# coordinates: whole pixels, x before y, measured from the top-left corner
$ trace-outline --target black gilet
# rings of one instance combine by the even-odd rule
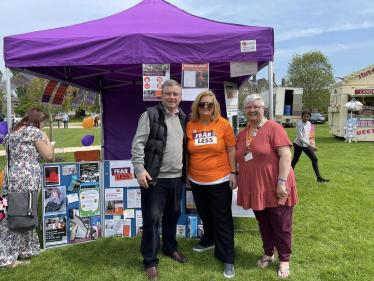
[[[165,118],[166,111],[164,107],[161,102],[156,106],[147,108],[145,111],[147,111],[150,123],[150,131],[148,139],[144,149],[145,155],[145,168],[148,173],[152,179],[151,181],[147,180],[149,184],[154,186],[157,182],[158,177],[162,163],[167,140],[167,128]],[[183,133],[183,183],[187,182],[186,181],[186,136],[185,132],[186,126],[186,116],[182,110],[178,106],[179,114],[178,114]]]

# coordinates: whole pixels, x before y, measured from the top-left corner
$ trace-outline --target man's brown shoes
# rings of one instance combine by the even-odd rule
[[[185,263],[187,260],[187,258],[181,253],[177,251],[178,252],[174,252],[170,257],[174,260],[180,263]]]
[[[148,278],[152,280],[159,280],[159,276],[158,274],[157,267],[153,267],[149,268],[145,268],[145,272],[146,272]]]

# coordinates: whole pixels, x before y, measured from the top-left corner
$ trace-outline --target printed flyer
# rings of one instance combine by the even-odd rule
[[[99,188],[89,189],[80,190],[79,194],[80,204],[80,213],[81,217],[84,217],[98,215],[100,214],[100,210],[99,203],[100,201]]]
[[[80,163],[79,167],[80,169],[79,173],[80,175],[80,179],[81,183],[90,182],[99,182],[99,170],[98,163]]]
[[[142,64],[143,74],[143,101],[161,101],[161,96],[162,86],[165,81],[170,79],[170,64]]]
[[[121,188],[109,188],[105,189],[105,211],[107,215],[110,215],[123,214],[124,207],[123,204],[123,189]]]
[[[134,174],[134,169],[132,164],[131,161],[111,161],[110,164],[110,187],[138,187],[139,185]]]
[[[46,218],[45,221],[45,229],[46,229],[45,233],[46,245],[45,243],[46,248],[54,246],[63,244],[67,244],[67,234],[66,227],[67,217],[58,217],[56,218]]]
[[[70,243],[78,243],[88,241],[92,240],[91,239],[91,218],[89,217],[84,218],[76,216],[75,217],[75,218],[70,220]]]
[[[127,207],[130,208],[141,208],[141,194],[140,189],[127,189]]]
[[[209,89],[209,63],[202,63],[198,64],[192,63],[193,64],[187,63],[182,64],[182,101],[194,101],[197,95],[201,92]]]
[[[232,83],[224,81],[225,97],[226,105],[227,117],[230,117],[235,116],[239,113],[237,113],[238,109],[238,99],[239,91],[237,85],[234,83]]]
[[[50,215],[65,214],[66,212],[66,190],[65,186],[61,186],[57,187],[51,188],[45,188],[44,190],[45,194],[44,198],[46,199],[44,201],[45,215]]]

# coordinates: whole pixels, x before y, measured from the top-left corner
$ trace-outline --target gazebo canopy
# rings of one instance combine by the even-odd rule
[[[4,56],[6,67],[36,76],[68,83],[79,88],[101,93],[104,110],[103,114],[104,132],[105,159],[127,159],[131,157],[130,150],[132,139],[136,129],[136,122],[145,107],[153,106],[156,102],[142,102],[142,63],[170,63],[171,79],[181,81],[181,63],[210,63],[209,78],[210,88],[218,94],[223,92],[223,81],[242,82],[237,78],[230,78],[230,62],[249,61],[257,61],[259,70],[267,65],[269,61],[273,61],[274,49],[274,34],[272,28],[247,26],[217,22],[192,15],[162,0],[144,0],[135,6],[117,14],[101,19],[66,27],[4,37]],[[241,40],[256,40],[256,52],[241,52]],[[181,106],[188,114],[190,103],[182,101]],[[219,98],[223,106],[224,98]]]

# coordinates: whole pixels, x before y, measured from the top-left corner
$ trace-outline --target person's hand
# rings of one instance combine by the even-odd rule
[[[310,148],[311,147],[313,151],[318,151],[318,148],[316,146],[312,146],[311,144]]]
[[[148,188],[149,188],[147,181],[148,178],[148,180],[152,180],[152,179],[148,173],[149,172],[144,172],[138,175],[137,176],[137,180],[139,185],[147,189]]]
[[[287,194],[285,182],[279,181],[278,179],[277,188],[277,192],[278,198],[282,198],[286,196],[287,196]]]
[[[232,190],[236,189],[238,185],[237,182],[237,175],[235,174],[230,174],[230,182],[229,180],[230,187]]]

